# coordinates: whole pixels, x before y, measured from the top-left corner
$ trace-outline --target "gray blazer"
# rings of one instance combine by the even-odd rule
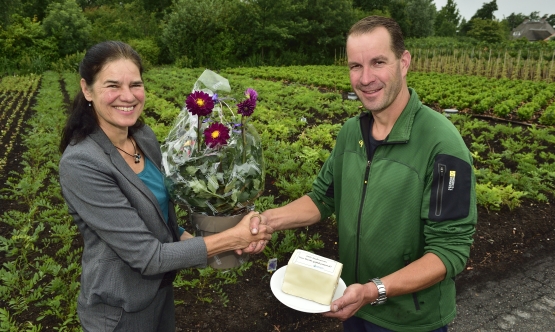
[[[154,299],[165,272],[190,267],[205,267],[207,263],[207,250],[203,239],[199,237],[184,241],[174,242],[173,232],[178,233],[174,205],[170,202],[169,223],[165,223],[161,210],[154,195],[131,169],[102,130],[98,129],[77,145],[69,145],[60,160],[59,171],[62,193],[71,214],[80,231],[84,241],[82,260],[81,289],[78,301],[85,306],[101,303],[122,308],[129,313],[144,309]],[[159,168],[161,164],[161,155],[159,143],[151,129],[145,126],[133,135],[145,156]]]

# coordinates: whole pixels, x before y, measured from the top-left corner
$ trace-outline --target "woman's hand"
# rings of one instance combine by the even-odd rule
[[[239,254],[243,252],[256,253],[262,251],[266,242],[270,240],[273,229],[266,225],[260,224],[257,234],[252,234],[250,225],[251,223],[251,218],[259,218],[257,212],[250,212],[235,226],[222,232],[205,237],[204,238],[207,245],[208,257],[211,257],[225,251],[235,250]]]
[[[242,223],[248,216],[249,226],[252,235],[257,235],[259,232],[260,225],[264,225],[266,233],[272,234],[275,231],[267,225],[267,219],[258,212],[254,212],[252,215],[250,214],[243,218]],[[239,256],[243,253],[253,254],[257,254],[263,251],[268,241],[269,240],[259,240],[261,241],[251,242],[246,248],[235,250],[235,251]]]
[[[248,250],[249,253],[257,253],[263,250],[266,243],[271,239],[271,234],[275,231],[266,224],[263,217],[259,212],[251,211],[239,222],[237,226],[233,227],[241,231],[241,235],[244,240],[251,240],[241,249]],[[252,231],[251,226],[254,220],[258,219],[259,221],[257,229],[255,232]]]
[[[180,241],[181,241],[193,238],[195,237],[186,231],[184,231],[182,235],[180,237]]]

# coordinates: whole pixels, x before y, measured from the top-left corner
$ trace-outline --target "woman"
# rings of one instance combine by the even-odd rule
[[[60,181],[64,198],[84,240],[82,263],[81,288],[76,308],[84,331],[175,331],[173,290],[171,285],[177,269],[206,266],[207,258],[225,251],[245,249],[252,242],[257,248],[249,247],[248,251],[259,251],[264,241],[271,239],[263,226],[255,236],[250,233],[248,219],[258,216],[251,212],[235,228],[207,237],[194,237],[177,226],[174,207],[165,188],[160,170],[161,158],[159,144],[152,130],[141,122],[140,117],[144,107],[145,99],[141,59],[129,45],[114,40],[95,45],[87,51],[79,69],[81,90],[75,99],[62,135],[60,149],[63,154],[59,165]]]

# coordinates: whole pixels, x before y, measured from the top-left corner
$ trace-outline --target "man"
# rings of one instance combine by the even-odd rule
[[[347,121],[338,135],[336,145],[314,183],[312,192],[282,207],[265,211],[260,218],[250,219],[253,233],[261,222],[276,230],[308,226],[336,213],[339,236],[339,260],[344,264],[342,278],[348,286],[342,297],[332,302],[331,311],[323,315],[342,319],[345,331],[447,331],[447,325],[456,316],[454,277],[463,270],[467,260],[477,219],[474,176],[471,156],[456,128],[442,115],[421,104],[415,91],[407,87],[406,77],[412,57],[405,48],[401,31],[396,21],[372,15],[356,23],[348,33],[346,48],[352,87],[367,111]]]

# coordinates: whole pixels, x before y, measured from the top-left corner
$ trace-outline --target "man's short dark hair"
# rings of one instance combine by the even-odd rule
[[[371,32],[376,28],[380,27],[384,27],[389,33],[391,38],[391,48],[396,57],[400,59],[405,50],[406,50],[403,37],[401,28],[397,22],[390,18],[379,16],[369,16],[362,19],[353,25],[347,35],[347,39],[350,35],[357,36],[365,34]]]

